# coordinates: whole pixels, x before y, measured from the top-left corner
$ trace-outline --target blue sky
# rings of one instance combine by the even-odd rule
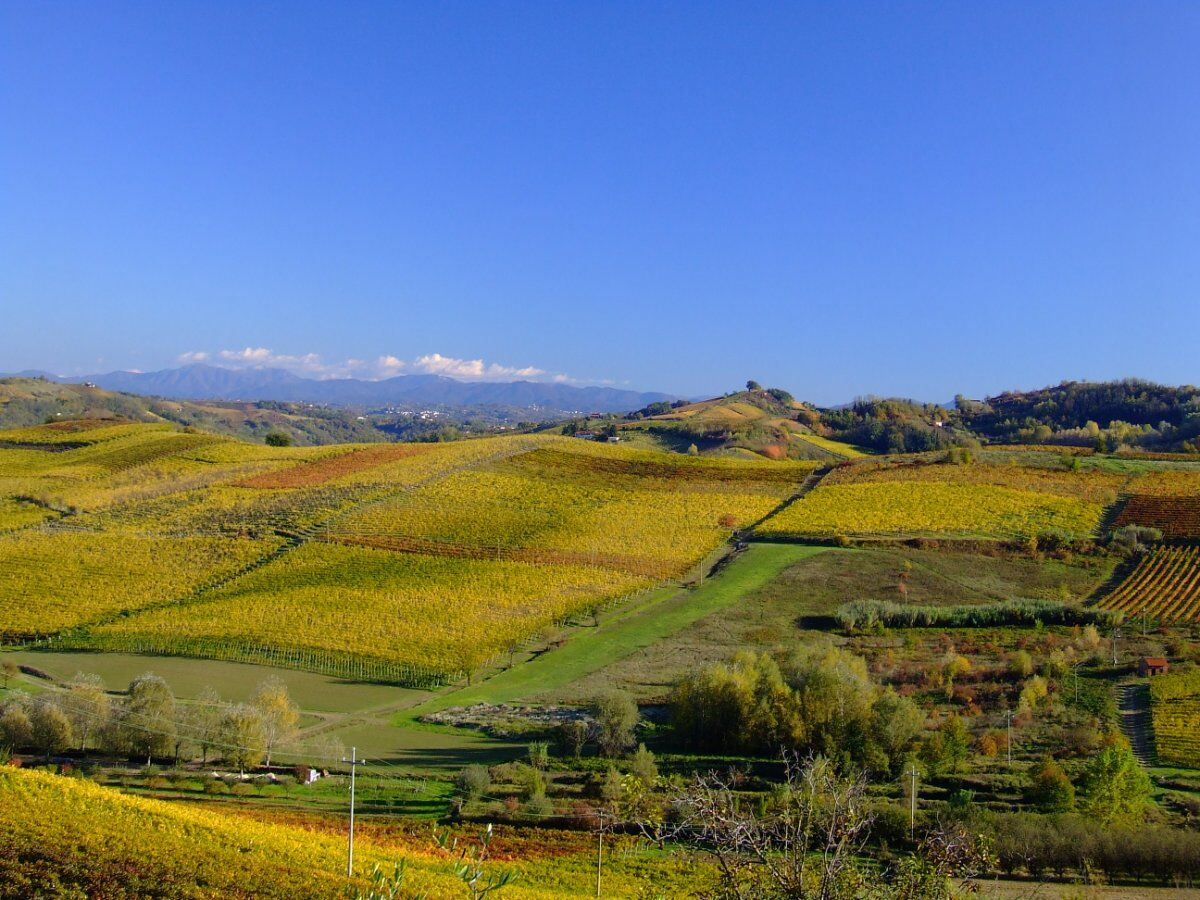
[[[1183,3],[328,3],[13,3],[0,8],[0,371],[40,367],[61,372],[162,368],[193,357],[229,365],[280,364],[315,375],[435,371],[498,379],[519,371],[692,395],[727,390],[752,377],[823,403],[871,392],[937,399],[1085,378],[1137,375],[1173,383],[1200,381],[1200,5]]]

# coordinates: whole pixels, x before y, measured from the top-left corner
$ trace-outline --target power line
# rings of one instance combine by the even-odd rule
[[[164,737],[177,738],[181,730],[186,734],[186,740],[215,749],[254,752],[265,752],[265,747],[251,746],[206,739],[198,733],[187,734],[190,729],[181,722],[173,730],[157,729],[132,721],[130,717],[137,718],[145,718],[139,714],[126,711],[115,724],[145,733]],[[286,755],[302,755],[312,759],[329,762],[339,762],[341,757],[322,755],[299,741],[288,741],[276,744],[276,749],[284,749]],[[91,714],[69,703],[58,705],[65,713],[88,720],[94,725],[104,725],[114,723],[115,716],[102,717]],[[70,689],[52,686],[47,689],[67,697],[71,696]],[[25,695],[35,701],[34,695]],[[288,753],[289,747],[297,752]]]

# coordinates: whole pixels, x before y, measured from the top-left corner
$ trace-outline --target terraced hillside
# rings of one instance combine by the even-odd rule
[[[1200,672],[1193,671],[1183,674],[1174,674],[1151,679],[1150,690],[1153,725],[1158,754],[1163,763],[1200,769]]]
[[[553,436],[521,436],[445,444],[270,448],[153,425],[76,429],[48,426],[7,433],[10,447],[0,450],[0,486],[12,525],[0,541],[0,635],[9,641],[48,637],[58,646],[262,661],[378,680],[428,685],[468,673],[553,625],[686,572],[724,543],[732,532],[766,516],[797,490],[814,463],[743,462],[639,451]]]
[[[1100,600],[1099,605],[1104,608],[1121,610],[1129,616],[1146,616],[1162,622],[1193,621],[1200,619],[1200,546],[1182,547],[1158,547],[1143,556],[1134,569],[1115,589]]]

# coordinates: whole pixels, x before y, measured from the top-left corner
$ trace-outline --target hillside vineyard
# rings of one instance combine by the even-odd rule
[[[767,516],[796,490],[816,464],[695,459],[546,436],[499,438],[444,444],[268,448],[148,424],[72,429],[49,426],[9,432],[0,460],[5,532],[0,538],[0,636],[63,648],[128,650],[270,663],[409,685],[434,685],[467,674],[547,628],[659,584],[683,578],[739,528]]]

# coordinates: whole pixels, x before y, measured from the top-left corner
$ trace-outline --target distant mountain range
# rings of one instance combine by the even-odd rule
[[[39,371],[13,373],[21,377],[41,377],[62,383],[92,383],[107,390],[187,400],[267,400],[371,408],[395,406],[437,406],[460,407],[489,405],[571,412],[624,413],[656,402],[675,399],[663,393],[524,381],[508,382],[465,382],[439,375],[401,375],[375,382],[349,378],[322,380],[305,378],[281,369],[231,369],[199,364],[145,373],[120,371],[101,374],[66,378]]]

